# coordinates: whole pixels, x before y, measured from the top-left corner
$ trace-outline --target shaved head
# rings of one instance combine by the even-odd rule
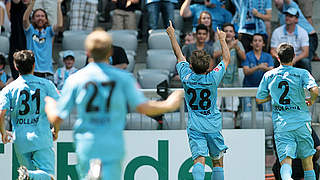
[[[85,41],[85,47],[88,54],[95,62],[98,62],[106,60],[107,57],[111,55],[112,51],[112,39],[110,35],[105,31],[102,29],[97,29],[88,35]]]

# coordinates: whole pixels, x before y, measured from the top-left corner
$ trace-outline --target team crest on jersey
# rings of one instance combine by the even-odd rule
[[[212,70],[218,72],[222,69],[222,66],[217,66]]]

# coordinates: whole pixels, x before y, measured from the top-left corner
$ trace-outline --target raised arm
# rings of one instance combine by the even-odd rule
[[[191,17],[192,15],[192,11],[191,13],[190,6],[191,0],[185,0],[181,7],[180,12],[180,16],[185,17]]]
[[[256,16],[256,17],[261,19],[265,21],[271,21],[272,17],[272,10],[266,10],[266,14],[259,13],[255,8],[252,10],[253,15]]]
[[[30,24],[29,18],[34,6],[35,2],[35,0],[31,0],[30,3],[29,3],[27,8],[25,12],[24,11],[23,20],[23,28],[25,29],[29,28]]]
[[[186,61],[186,58],[184,57],[180,47],[176,39],[175,34],[175,29],[173,28],[171,20],[169,20],[169,24],[170,24],[168,28],[167,29],[167,33],[171,42],[172,48],[177,59],[178,63],[182,61]]]
[[[63,0],[58,0],[57,3],[57,25],[56,23],[53,27],[53,31],[55,32],[62,31],[63,29],[63,17],[61,7],[61,2],[62,4]]]
[[[145,103],[138,105],[136,109],[139,113],[145,114],[149,116],[153,116],[173,111],[179,108],[184,94],[183,90],[175,90],[166,100],[162,101],[149,101]]]
[[[225,32],[221,31],[217,28],[218,37],[220,42],[222,52],[222,56],[225,66],[226,70],[230,62],[230,54],[228,46],[225,39],[226,37],[226,36]]]

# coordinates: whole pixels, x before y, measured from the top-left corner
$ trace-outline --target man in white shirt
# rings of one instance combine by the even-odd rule
[[[275,29],[272,35],[271,42],[271,54],[275,59],[276,55],[276,49],[279,44],[285,42],[287,42],[293,45],[295,52],[295,57],[293,60],[294,67],[302,68],[308,70],[311,74],[311,63],[309,58],[308,60],[309,48],[309,39],[307,31],[298,25],[297,26],[299,14],[298,10],[292,7],[288,9],[283,13],[286,15],[285,22],[285,24]],[[277,64],[275,61],[275,65],[277,66]]]

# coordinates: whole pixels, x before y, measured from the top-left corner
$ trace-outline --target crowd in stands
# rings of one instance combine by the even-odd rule
[[[112,21],[111,31],[125,30],[132,30],[143,34],[142,30],[147,30],[150,34],[152,30],[167,28],[170,19],[176,25],[176,14],[186,21],[191,21],[192,27],[186,27],[178,30],[182,39],[182,52],[188,61],[192,51],[203,49],[212,56],[213,64],[217,65],[220,61],[221,52],[220,45],[215,34],[217,28],[221,29],[226,32],[226,40],[230,51],[231,61],[220,87],[258,87],[263,74],[267,71],[278,66],[275,49],[281,42],[290,42],[295,48],[296,56],[293,61],[295,66],[306,69],[311,72],[311,60],[317,58],[316,51],[318,44],[318,37],[312,21],[312,0],[305,1],[299,0],[187,0],[148,0],[144,1],[134,0],[22,0],[0,0],[0,25],[1,35],[9,37],[10,46],[8,52],[2,52],[0,67],[6,65],[1,61],[5,56],[10,66],[10,73],[2,73],[0,86],[4,85],[12,79],[16,79],[18,75],[13,63],[12,56],[17,50],[30,49],[35,53],[36,60],[35,67],[35,75],[52,80],[60,90],[66,78],[76,71],[80,67],[74,67],[77,61],[76,53],[66,48],[62,55],[63,67],[53,68],[53,49],[55,38],[60,32],[67,31],[76,32],[80,31],[89,32],[95,28],[97,21]],[[113,49],[113,55],[109,60],[110,64],[122,69],[127,69],[129,64],[128,57],[135,56],[135,52],[130,51],[122,45],[114,44]],[[218,107],[222,107],[226,110],[234,113],[235,118],[241,103],[243,111],[250,111],[251,106],[250,99],[245,98],[241,101],[237,96],[218,99]],[[271,25],[272,13],[272,3],[274,3],[279,15],[279,25],[272,31]],[[270,103],[258,108],[270,112]],[[169,79],[180,81],[174,72]],[[243,82],[239,79],[241,75],[245,76]],[[163,22],[163,28],[159,24],[161,18]],[[142,18],[136,18],[141,15],[142,11]]]

